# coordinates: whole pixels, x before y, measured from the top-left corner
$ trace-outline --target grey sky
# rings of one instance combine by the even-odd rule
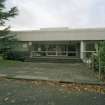
[[[33,29],[43,27],[68,27],[73,28],[90,27],[104,27],[105,25],[105,0],[7,0],[6,4],[9,9],[11,7],[16,5],[19,10],[19,14],[16,18],[12,19],[11,19],[10,23],[12,27],[12,28],[17,29]]]

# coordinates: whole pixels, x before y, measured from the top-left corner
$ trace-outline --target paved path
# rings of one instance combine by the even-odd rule
[[[33,79],[50,80],[62,81],[69,82],[74,82],[91,83],[98,83],[99,81],[95,76],[92,70],[88,69],[88,68],[85,64],[81,63],[72,63],[74,64],[68,63],[36,63],[24,62],[26,63],[19,64],[19,65],[3,67],[0,67],[0,75],[3,76],[1,75],[6,75],[10,77],[19,78]]]
[[[105,95],[93,92],[74,91],[71,91],[60,86],[60,87],[56,85],[45,83],[40,83],[32,81],[26,81],[8,80],[4,80],[0,79],[0,105],[105,105]]]

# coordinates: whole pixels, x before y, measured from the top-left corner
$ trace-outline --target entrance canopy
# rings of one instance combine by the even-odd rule
[[[56,30],[41,30],[25,31],[16,31],[17,35],[17,38],[21,41],[65,41],[72,40],[70,41],[76,40],[74,41],[83,40],[105,40],[105,28],[91,28],[89,29],[70,29],[62,30],[64,29],[59,30],[61,29],[58,30],[54,29]]]

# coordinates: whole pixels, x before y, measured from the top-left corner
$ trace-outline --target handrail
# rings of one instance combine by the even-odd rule
[[[78,55],[78,54],[82,54],[82,53],[88,54],[89,52],[90,56],[93,55],[93,53],[96,53],[96,51],[83,51],[83,52],[80,52],[80,51],[31,51],[31,57],[34,57],[34,56],[41,56],[41,54],[43,55],[44,54],[47,56],[47,55],[51,55],[51,53],[54,53],[54,55],[56,55],[56,56],[58,55],[58,56],[61,56],[62,55],[62,56],[64,55],[67,56],[68,54],[77,54]],[[63,54],[63,53],[65,53]],[[90,53],[91,53],[91,54]],[[53,54],[52,54],[53,55]],[[88,57],[87,58],[88,58]],[[90,57],[89,58],[90,58]]]
[[[33,52],[80,52],[78,51],[30,51]],[[87,52],[97,52],[95,51],[83,51],[80,53],[84,52],[82,53]]]
[[[31,51],[32,53],[37,52],[64,52],[62,53],[67,52],[73,53],[71,52],[75,53],[79,51]]]

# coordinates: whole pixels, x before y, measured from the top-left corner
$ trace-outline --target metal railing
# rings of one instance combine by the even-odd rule
[[[42,56],[79,56],[80,54],[80,52],[78,51],[31,51],[31,57]]]

